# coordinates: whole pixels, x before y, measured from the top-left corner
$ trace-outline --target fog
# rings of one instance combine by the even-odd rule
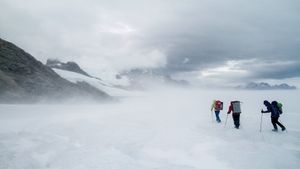
[[[297,111],[299,90],[285,91],[263,91],[207,90],[175,88],[168,87],[144,92],[134,96],[124,97],[117,102],[111,103],[87,104],[65,104],[13,105],[0,105],[0,109],[5,111],[0,111],[0,168],[6,169],[35,168],[61,169],[70,168],[77,169],[100,168],[128,169],[136,168],[141,169],[164,168],[193,169],[200,168],[241,169],[251,169],[256,168],[273,169],[277,168],[294,169],[300,167],[299,163],[300,129],[299,123],[300,117]],[[259,110],[264,109],[263,102],[265,100],[277,100],[283,103],[283,113],[280,120],[287,128],[287,132],[281,132],[276,133],[271,131],[272,127],[270,120],[270,114],[264,114],[262,120],[262,132],[259,132],[261,114]],[[230,114],[226,126],[224,124],[229,103],[233,100],[242,100],[241,128],[238,130],[233,128],[233,122]],[[221,113],[222,123],[218,124],[211,116],[210,107],[213,99],[221,99],[224,103],[224,109]]]

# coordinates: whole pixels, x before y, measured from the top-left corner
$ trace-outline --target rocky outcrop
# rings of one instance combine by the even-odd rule
[[[51,69],[35,59],[35,58],[20,48],[13,44],[4,40],[0,39],[0,102],[37,102],[44,99],[49,100],[61,100],[76,97],[84,97],[99,100],[105,100],[110,98],[107,94],[93,87],[86,83],[72,83],[62,78]]]

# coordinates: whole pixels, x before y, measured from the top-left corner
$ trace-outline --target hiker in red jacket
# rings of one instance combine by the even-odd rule
[[[231,101],[227,114],[230,114],[232,111],[232,115],[234,123],[236,129],[239,129],[240,123],[240,118],[241,108],[240,103],[242,102],[238,101]]]
[[[221,120],[219,116],[221,110],[223,110],[223,102],[222,102],[219,100],[213,100],[213,102],[211,106],[211,111],[212,111],[214,110],[216,118],[216,120],[219,124],[221,121]]]

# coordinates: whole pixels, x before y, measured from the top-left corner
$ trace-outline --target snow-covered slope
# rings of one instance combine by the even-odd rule
[[[62,77],[74,83],[78,82],[79,81],[84,81],[97,88],[103,91],[112,96],[128,96],[137,95],[139,92],[130,91],[123,89],[115,87],[113,84],[110,84],[99,79],[98,79],[91,77],[86,76],[81,74],[69,71],[58,69],[53,68],[54,71]]]
[[[0,169],[22,169],[26,168],[51,169],[135,169],[270,169],[300,169],[300,116],[298,110],[298,104],[299,90],[290,91],[202,91],[165,90],[160,92],[152,92],[142,97],[133,97],[116,104],[92,105],[0,105]],[[224,110],[221,114],[222,123],[218,124],[211,121],[210,106],[211,100],[216,98],[223,100],[226,108],[230,100],[243,100],[241,120],[241,130],[234,129],[231,117],[228,118],[227,126],[223,126],[226,115]],[[259,133],[260,111],[264,99],[283,101],[284,107],[284,113],[280,119],[287,127],[288,132],[271,133],[270,115],[264,114],[263,118],[263,131]]]

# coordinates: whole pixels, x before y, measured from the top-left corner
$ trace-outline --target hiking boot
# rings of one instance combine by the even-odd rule
[[[283,126],[282,131],[285,131],[287,129],[284,127]]]
[[[273,132],[278,132],[278,129],[272,129]]]

